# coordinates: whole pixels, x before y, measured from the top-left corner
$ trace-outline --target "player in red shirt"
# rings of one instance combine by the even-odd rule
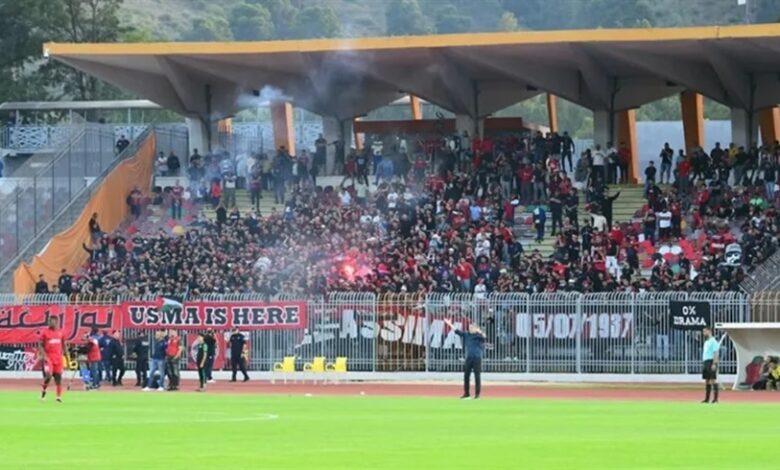
[[[48,386],[53,376],[56,386],[56,402],[62,402],[62,377],[65,363],[66,357],[66,347],[64,334],[57,327],[58,320],[54,317],[50,317],[48,323],[48,328],[41,333],[41,342],[39,348],[39,358],[43,361],[44,381],[42,385],[41,400],[45,399]]]

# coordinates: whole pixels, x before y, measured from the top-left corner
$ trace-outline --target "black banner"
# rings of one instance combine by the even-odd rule
[[[34,350],[27,350],[21,347],[11,346],[0,346],[0,371],[21,371],[32,370],[37,361],[37,356]]]
[[[672,329],[683,330],[699,331],[710,325],[711,317],[709,302],[689,301],[678,301],[670,300],[670,320]]]

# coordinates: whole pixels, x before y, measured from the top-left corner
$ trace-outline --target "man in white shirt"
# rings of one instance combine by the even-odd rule
[[[668,208],[664,207],[662,210],[657,213],[658,222],[659,230],[659,236],[660,240],[668,240],[671,234],[671,223],[672,215]]]
[[[342,206],[347,207],[351,205],[351,201],[352,199],[350,193],[345,189],[347,188],[342,187],[342,189],[340,195],[339,195],[341,203]]]
[[[601,148],[600,144],[596,144],[595,149],[592,153],[593,161],[593,169],[594,175],[602,181],[604,180],[605,164],[605,155]]]

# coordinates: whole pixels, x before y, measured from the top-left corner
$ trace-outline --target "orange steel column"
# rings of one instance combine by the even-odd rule
[[[549,93],[546,95],[550,132],[558,132],[557,106],[557,99],[555,95]]]
[[[295,138],[293,122],[293,109],[291,104],[287,102],[273,101],[270,106],[272,122],[274,143],[275,150],[283,146],[287,148],[290,155],[295,155]]]
[[[413,120],[422,120],[422,112],[420,100],[419,98],[413,95],[409,95],[410,103],[411,114]]]
[[[767,144],[771,144],[780,139],[780,109],[776,105],[775,107],[764,109],[759,112],[759,119],[762,143]]]
[[[695,146],[702,146],[704,141],[703,95],[690,91],[684,91],[680,96],[683,126],[684,130],[685,149],[686,155]]]
[[[631,155],[631,161],[629,169],[629,181],[635,185],[639,180],[638,177],[641,173],[638,151],[636,132],[636,111],[632,109],[617,112],[616,114],[618,139],[616,143],[616,148],[620,148],[625,143]]]

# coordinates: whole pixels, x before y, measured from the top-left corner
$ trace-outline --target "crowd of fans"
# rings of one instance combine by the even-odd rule
[[[464,134],[414,142],[411,135],[337,156],[336,164],[346,177],[337,187],[315,185],[324,163],[325,145],[319,139],[313,156],[304,151],[294,158],[283,147],[273,156],[260,155],[238,161],[225,154],[191,155],[188,166],[189,188],[175,187],[162,198],[174,219],[181,219],[182,200],[191,200],[193,213],[206,204],[217,208],[215,221],[195,214],[178,236],[161,227],[156,233],[106,234],[94,229],[89,262],[70,284],[74,292],[138,295],[153,292],[259,292],[267,294],[318,294],[339,290],[382,292],[504,292],[715,291],[736,290],[746,270],[773,254],[778,244],[777,200],[774,186],[780,149],[777,144],[748,150],[716,146],[709,155],[697,148],[674,159],[674,151],[666,145],[659,156],[660,174],[653,163],[645,172],[646,203],[630,221],[613,222],[612,207],[620,194],[608,185],[627,181],[631,155],[625,145],[588,148],[573,162],[576,149],[568,134],[503,135],[480,139]],[[536,226],[536,241],[554,236],[554,253],[547,258],[524,236],[525,220],[520,214],[530,214],[529,222]],[[235,189],[249,189],[255,211],[241,214],[236,206]],[[261,215],[258,210],[261,197],[272,197],[285,208]],[[140,192],[127,196],[134,216],[141,217]],[[172,174],[171,158],[163,156],[166,174]],[[581,196],[587,204],[586,213],[579,213]],[[548,211],[553,231],[547,233]]]

